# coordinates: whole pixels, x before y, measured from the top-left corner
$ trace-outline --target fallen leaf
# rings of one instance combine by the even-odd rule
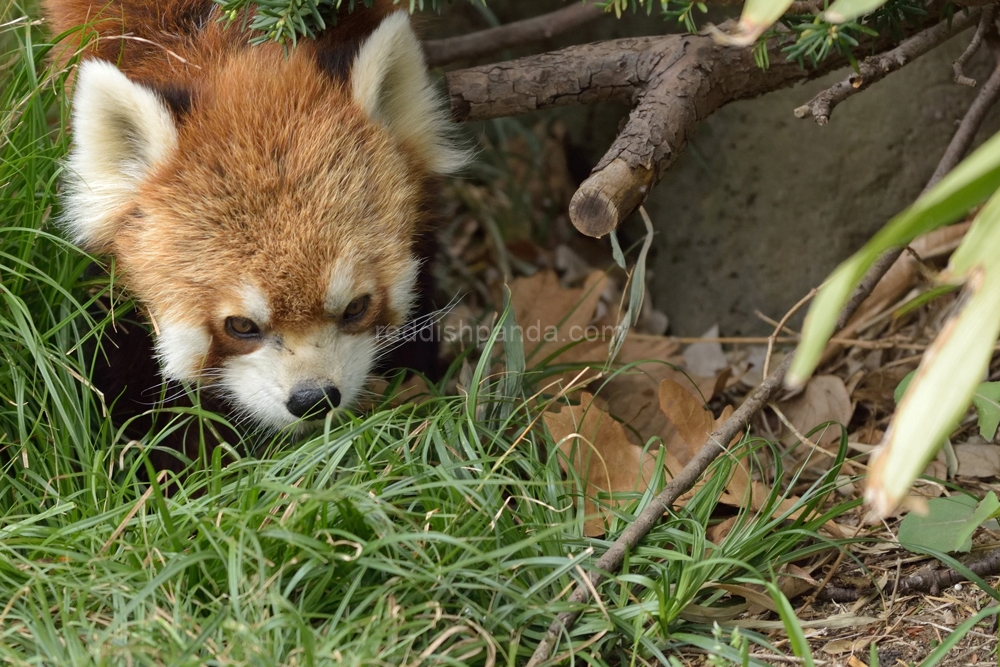
[[[704,443],[713,429],[715,422],[713,415],[705,408],[703,403],[677,382],[670,379],[663,379],[659,386],[659,407],[677,431],[679,438],[666,443],[669,451],[683,464],[687,463]]]
[[[544,422],[555,440],[559,443],[561,468],[575,478],[584,482],[585,516],[584,532],[588,536],[596,536],[605,533],[605,520],[611,512],[594,501],[600,494],[603,504],[609,504],[604,494],[633,491],[644,492],[657,472],[655,455],[629,442],[624,427],[596,404],[592,395],[582,392],[580,405],[564,406],[557,412],[548,412],[543,415]]]
[[[835,639],[824,645],[821,650],[828,655],[840,655],[844,653],[860,651],[867,647],[874,638],[867,636],[857,638]],[[857,665],[865,665],[851,656],[852,661],[848,667],[857,667]]]
[[[709,541],[716,545],[720,545],[725,538],[732,530],[740,517],[732,516],[717,524],[710,526],[706,532],[706,536]]]
[[[789,400],[779,404],[781,411],[802,435],[806,435],[815,427],[828,421],[847,426],[853,414],[852,403],[843,380],[834,375],[819,375],[810,379],[803,392]],[[842,430],[832,426],[809,439],[818,444],[826,444],[839,440]],[[781,441],[787,445],[794,443],[798,438],[786,427],[786,435]]]
[[[961,444],[953,446],[958,462],[958,475],[966,477],[983,478],[1000,477],[1000,446],[989,444]]]
[[[607,277],[603,272],[595,271],[588,276],[583,287],[578,289],[566,289],[561,286],[557,275],[552,271],[540,271],[533,276],[515,279],[510,286],[511,295],[516,321],[522,332],[525,353],[529,368],[544,361],[555,352],[573,342],[587,341],[597,337],[601,332],[588,330],[600,297],[607,284]]]

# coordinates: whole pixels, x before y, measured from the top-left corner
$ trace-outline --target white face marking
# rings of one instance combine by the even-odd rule
[[[244,283],[241,288],[241,296],[242,312],[236,314],[251,319],[257,324],[264,327],[270,323],[271,311],[266,294],[259,288],[249,283]]]
[[[354,265],[346,260],[340,260],[331,267],[329,281],[324,302],[325,311],[330,314],[340,314],[354,298],[361,295],[355,293]]]
[[[281,428],[301,421],[287,410],[286,404],[294,387],[302,382],[322,387],[332,385],[342,394],[339,409],[349,408],[356,402],[373,365],[376,352],[375,337],[370,334],[345,335],[331,324],[308,336],[281,344],[270,341],[254,352],[228,359],[223,365],[220,384],[239,409],[252,417],[260,425],[270,428]]]
[[[233,356],[222,362],[222,367],[212,371],[213,385],[220,388],[237,409],[237,417],[246,416],[264,428],[279,429],[302,421],[288,410],[287,405],[294,389],[302,385],[337,388],[341,395],[340,410],[355,405],[379,353],[379,343],[374,333],[343,334],[335,321],[329,321],[307,335],[299,336],[282,335],[280,331],[267,332],[259,348],[247,354]],[[195,380],[210,349],[211,337],[206,327],[174,323],[169,320],[161,321],[157,349],[166,377],[179,380]],[[340,313],[354,297],[374,293],[376,286],[372,277],[364,275],[358,280],[354,265],[348,262],[340,262],[331,269],[325,305],[329,313]],[[256,285],[245,283],[241,286],[238,302],[216,315],[222,318],[234,315],[251,318],[264,329],[270,323],[271,310],[266,293]],[[416,258],[408,257],[403,261],[395,279],[387,291],[388,306],[397,313],[409,313],[415,297],[415,285],[420,264]]]
[[[159,336],[156,341],[156,350],[165,378],[175,380],[190,380],[196,377],[209,350],[211,337],[204,327],[170,321],[169,319],[158,319]]]

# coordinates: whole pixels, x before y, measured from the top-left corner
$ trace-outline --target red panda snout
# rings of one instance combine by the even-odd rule
[[[322,273],[324,284],[306,318],[301,311],[291,311],[282,290],[265,290],[261,284],[245,281],[200,323],[188,314],[187,323],[175,313],[164,313],[155,318],[159,331],[156,346],[166,378],[186,382],[198,382],[221,393],[238,415],[266,428],[282,428],[300,420],[315,418],[331,409],[340,410],[354,407],[383,349],[397,342],[391,333],[405,322],[412,305],[419,262],[413,256],[388,263],[368,262],[368,271],[357,271],[357,265],[343,260]]]

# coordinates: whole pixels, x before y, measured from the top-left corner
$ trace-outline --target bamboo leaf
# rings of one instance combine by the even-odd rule
[[[822,18],[828,22],[837,24],[849,21],[863,15],[868,14],[885,4],[886,0],[837,0],[822,14]]]
[[[746,0],[735,34],[728,34],[718,31],[712,32],[715,39],[721,43],[736,46],[749,46],[755,43],[760,35],[774,24],[791,6],[793,0]]]
[[[970,296],[958,315],[947,324],[926,352],[901,401],[883,444],[871,466],[866,496],[876,512],[885,515],[894,508],[961,419],[975,396],[993,353],[993,347],[1000,333],[1000,200],[999,194],[994,196],[979,215],[962,245],[953,257],[949,271],[951,280],[969,275],[966,288]]]

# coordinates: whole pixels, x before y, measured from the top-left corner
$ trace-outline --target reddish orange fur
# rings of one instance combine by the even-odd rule
[[[404,313],[389,312],[384,305],[386,288],[395,278],[394,270],[410,252],[412,237],[423,228],[426,193],[422,169],[377,125],[361,116],[344,81],[335,81],[316,64],[320,52],[366,36],[394,9],[391,0],[379,0],[373,9],[343,16],[316,41],[303,40],[289,54],[277,43],[249,47],[247,33],[219,22],[219,7],[209,0],[136,1],[45,0],[44,5],[55,33],[86,22],[99,34],[85,52],[114,63],[131,79],[157,90],[181,89],[190,94],[196,111],[180,123],[178,153],[144,182],[135,210],[122,212],[122,225],[109,251],[125,269],[124,282],[142,301],[171,312],[173,317],[201,324],[205,302],[235,299],[241,274],[266,280],[276,328],[306,329],[323,319],[322,304],[326,281],[319,279],[319,267],[329,265],[339,253],[350,253],[374,272],[379,288],[373,296],[371,324],[400,324]],[[156,220],[155,234],[142,223],[146,216]],[[378,234],[369,233],[364,221],[378,222]]]

